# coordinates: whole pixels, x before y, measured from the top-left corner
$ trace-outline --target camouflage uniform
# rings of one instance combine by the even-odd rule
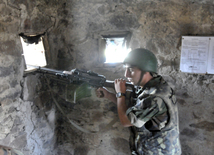
[[[126,113],[129,119],[133,125],[130,129],[131,131],[130,140],[130,144],[131,150],[133,155],[180,155],[181,151],[179,137],[178,114],[176,99],[172,89],[168,85],[161,76],[157,76],[152,79],[144,86],[142,91],[138,97],[136,104],[128,109]]]

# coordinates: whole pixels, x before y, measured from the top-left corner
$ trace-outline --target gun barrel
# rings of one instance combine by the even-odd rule
[[[63,71],[52,69],[44,67],[36,66],[31,65],[27,65],[28,67],[36,69],[37,72],[46,72],[51,74],[52,72],[52,74],[59,73],[63,73]]]
[[[52,69],[47,68],[43,67],[39,67],[38,70],[39,71],[47,72],[55,74],[59,73],[63,73],[63,71]]]

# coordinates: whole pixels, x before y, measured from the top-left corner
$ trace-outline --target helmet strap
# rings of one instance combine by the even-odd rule
[[[143,77],[146,72],[145,72],[141,70],[141,73],[140,78],[137,84],[137,86],[140,86],[141,80],[142,82]]]

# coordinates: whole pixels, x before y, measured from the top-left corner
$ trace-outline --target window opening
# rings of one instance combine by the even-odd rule
[[[127,48],[127,43],[125,42],[127,42],[125,37],[121,37],[117,38],[104,38],[106,39],[106,43],[105,54],[106,59],[105,63],[119,63],[123,62],[123,61],[127,55],[127,54],[132,50]]]
[[[45,51],[43,43],[43,39],[42,35],[44,35],[45,34],[34,36],[36,35],[27,36],[22,33],[21,32],[20,37],[23,49],[23,54],[26,66],[26,71],[32,70],[35,69],[33,66],[39,66],[43,67],[47,65],[45,54]]]

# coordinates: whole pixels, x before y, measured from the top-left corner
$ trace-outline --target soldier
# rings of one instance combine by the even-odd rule
[[[115,87],[116,95],[105,88],[100,88],[96,91],[98,98],[101,94],[104,94],[104,97],[116,103],[117,105],[118,114],[121,124],[125,127],[130,127],[130,148],[133,155],[180,155],[181,151],[179,137],[178,112],[176,99],[173,91],[167,83],[161,76],[157,74],[157,60],[154,54],[148,50],[140,48],[132,51],[127,56],[124,61],[125,69],[125,77],[133,84],[141,88],[140,93],[138,93],[136,102],[132,105],[126,105],[126,80],[122,79],[115,79]]]

